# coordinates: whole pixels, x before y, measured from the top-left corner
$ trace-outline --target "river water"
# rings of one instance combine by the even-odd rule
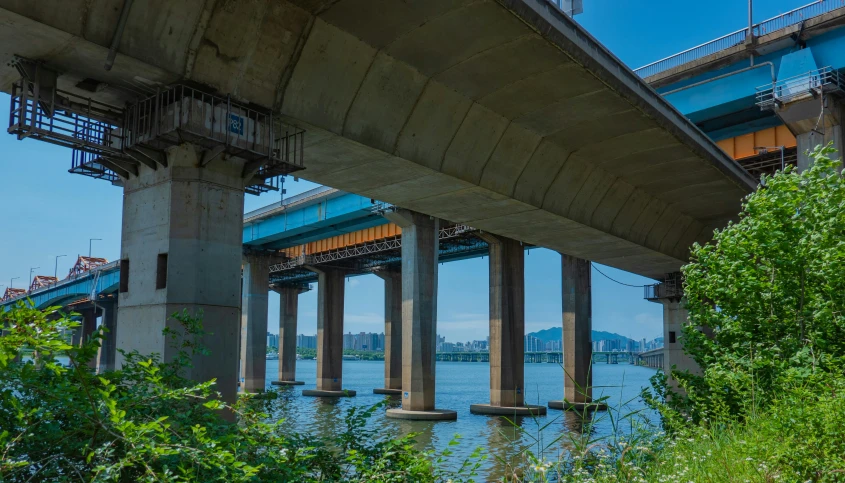
[[[458,411],[457,421],[426,422],[387,419],[381,411],[371,419],[372,427],[402,434],[416,431],[419,449],[443,451],[457,433],[461,436],[460,444],[448,448],[454,452],[449,465],[458,465],[478,447],[483,447],[489,455],[483,466],[483,477],[493,479],[501,474],[502,465],[497,458],[512,459],[517,446],[529,445],[537,454],[537,438],[546,445],[569,432],[580,431],[583,425],[582,419],[574,414],[549,409],[547,415],[536,418],[510,418],[523,429],[516,428],[504,418],[470,414],[470,403],[489,403],[489,363],[436,362],[436,407]],[[354,405],[368,407],[388,398],[393,408],[400,405],[398,396],[383,396],[372,394],[372,388],[383,387],[384,366],[382,361],[343,361],[343,388],[357,391],[357,396],[348,398],[321,398],[303,397],[300,390],[315,388],[316,360],[299,360],[297,364],[297,378],[306,385],[286,388],[285,422],[316,436],[331,437],[341,431],[346,410]],[[642,388],[649,386],[649,378],[655,373],[654,369],[626,364],[610,364],[598,363],[593,366],[594,399],[606,394],[612,410],[622,414],[645,409],[639,395]],[[550,400],[561,400],[563,392],[563,370],[559,364],[537,363],[525,365],[525,403],[544,405]],[[601,414],[595,425],[593,433],[597,436],[611,434],[613,426],[607,414]],[[267,360],[267,383],[277,378],[279,361]],[[545,450],[552,459],[567,446],[565,437]],[[653,413],[643,411],[645,415],[653,419]]]

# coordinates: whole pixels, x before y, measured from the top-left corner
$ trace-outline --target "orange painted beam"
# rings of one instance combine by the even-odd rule
[[[324,239],[297,246],[284,249],[282,251],[287,257],[291,258],[333,250],[339,249],[381,239],[389,238],[401,235],[401,228],[392,223],[382,225]]]
[[[754,156],[759,154],[755,148],[760,147],[772,148],[782,146],[786,148],[793,148],[797,146],[797,142],[795,138],[785,125],[779,126],[743,135],[718,141],[717,145],[730,156],[736,160]]]

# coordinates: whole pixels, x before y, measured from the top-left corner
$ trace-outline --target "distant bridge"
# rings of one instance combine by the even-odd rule
[[[646,353],[624,351],[622,352],[615,352],[601,351],[592,353],[593,359],[593,363],[602,362],[610,364],[616,364],[622,362],[626,362],[632,364],[639,364],[641,360],[641,355]],[[455,362],[489,362],[489,352],[477,351],[468,352],[458,351],[452,351],[448,352],[436,352],[436,361]],[[550,363],[563,364],[563,353],[560,351],[524,352],[524,362],[529,363]],[[662,353],[662,348],[647,352],[658,352]]]

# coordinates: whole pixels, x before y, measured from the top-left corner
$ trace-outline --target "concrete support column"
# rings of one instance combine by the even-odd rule
[[[402,391],[402,279],[400,270],[383,270],[374,273],[384,280],[384,299],[385,303],[384,312],[385,319],[384,340],[384,387],[374,389],[374,394],[401,395]]]
[[[253,253],[247,255],[244,262],[241,310],[241,348],[240,353],[241,387],[242,391],[250,393],[263,392],[266,386],[266,359],[268,324],[268,303],[270,258],[267,254]]]
[[[301,393],[305,396],[339,397],[356,395],[355,391],[343,390],[342,385],[343,318],[345,283],[345,272],[338,269],[322,267],[306,267],[318,274],[317,344],[317,367],[316,390],[305,390]]]
[[[111,302],[98,302],[103,309],[102,320],[102,324],[105,329],[99,353],[98,373],[115,370],[116,345],[117,315],[118,308],[116,300]]]
[[[280,296],[279,339],[279,355],[278,380],[271,383],[275,385],[301,385],[305,383],[296,380],[296,349],[298,306],[298,299],[300,294],[308,290],[307,288],[297,287],[273,287]]]
[[[592,404],[592,352],[591,329],[592,325],[591,314],[591,268],[590,261],[562,254],[563,353],[564,361],[564,401],[549,401],[549,407],[555,409],[572,409],[576,410],[593,409],[603,409],[607,406]]]
[[[802,133],[796,136],[797,146],[797,166],[799,173],[810,168],[812,164],[810,156],[806,153],[813,151],[817,145],[833,142],[833,147],[838,151],[832,157],[842,157],[843,141],[843,125],[834,125],[826,128],[826,132],[822,135],[820,132],[812,131]]]
[[[143,165],[138,167],[139,175],[125,180],[121,250],[121,274],[118,315],[121,329],[117,332],[117,347],[128,352],[136,350],[142,354],[158,353],[167,361],[173,361],[181,348],[161,332],[166,328],[184,334],[185,326],[171,315],[185,311],[191,316],[200,318],[205,334],[197,340],[210,354],[193,353],[190,367],[183,369],[185,377],[197,381],[216,379],[215,388],[226,402],[235,402],[237,391],[240,313],[243,215],[244,199],[243,160],[223,156],[200,168],[202,151],[189,143],[166,149],[166,164],[153,169]],[[124,361],[119,352],[116,359],[118,368]]]
[[[663,307],[664,346],[663,355],[663,369],[673,387],[677,389],[677,381],[671,375],[672,369],[682,372],[688,370],[693,373],[699,373],[699,367],[691,357],[685,353],[683,348],[682,331],[683,327],[688,324],[688,312],[684,306],[682,300],[665,298],[660,300]]]
[[[79,313],[81,317],[80,324],[75,330],[73,336],[72,345],[80,347],[85,343],[89,341],[97,326],[97,311],[93,308],[87,308],[89,309],[80,310]]]
[[[457,415],[455,411],[435,409],[435,360],[436,338],[437,288],[439,250],[439,224],[438,220],[422,214],[405,210],[398,210],[385,216],[402,228],[402,357],[402,409],[388,409],[387,417],[410,419],[456,419]]]
[[[85,343],[89,342],[97,327],[97,311],[94,307],[89,309],[81,310],[80,314],[82,318],[80,326],[76,330],[74,338],[74,345],[81,347]],[[99,358],[95,357],[88,361],[88,367],[96,370]]]
[[[489,352],[490,374],[490,404],[471,404],[471,412],[480,414],[503,415],[530,415],[545,414],[546,410],[545,406],[528,406],[524,404],[524,300],[525,296],[524,281],[524,248],[520,241],[488,234],[481,235],[489,246],[489,303],[490,335]]]

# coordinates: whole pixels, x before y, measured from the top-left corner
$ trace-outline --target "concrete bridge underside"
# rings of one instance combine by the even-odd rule
[[[14,54],[43,61],[62,72],[58,87],[119,105],[160,85],[186,79],[281,113],[292,123],[307,129],[303,178],[501,235],[655,278],[678,269],[693,241],[703,241],[738,212],[741,198],[753,189],[755,181],[689,122],[584,31],[545,0],[436,0],[410,3],[391,0],[307,0],[235,2],[216,0],[154,0],[133,3],[112,71],[102,69],[124,3],[118,0],[73,0],[32,2],[0,0],[0,55],[8,59]],[[18,74],[0,66],[0,85],[5,91]],[[94,94],[80,89],[75,84],[86,78],[101,81]]]

